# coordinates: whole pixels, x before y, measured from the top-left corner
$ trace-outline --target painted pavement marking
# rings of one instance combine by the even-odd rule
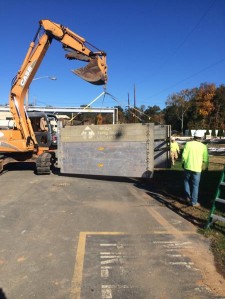
[[[174,230],[171,235],[168,231],[163,231],[162,238],[158,232],[153,232],[141,235],[144,245],[147,245],[147,251],[140,252],[134,251],[136,244],[133,238],[135,237],[139,238],[140,234],[128,234],[124,232],[81,232],[79,236],[76,258],[71,286],[70,299],[81,299],[81,289],[83,294],[82,298],[87,298],[87,292],[86,283],[94,285],[93,289],[98,289],[99,294],[95,298],[108,299],[120,298],[121,293],[126,292],[137,292],[138,287],[129,283],[129,279],[127,280],[127,274],[131,271],[135,274],[137,265],[134,264],[144,253],[148,262],[151,258],[152,250],[161,251],[165,258],[163,263],[164,267],[173,267],[177,272],[177,267],[187,269],[182,271],[196,271],[200,274],[195,267],[194,263],[186,256],[178,251],[185,249],[192,249],[192,242],[188,242],[167,239],[174,236]],[[91,269],[96,268],[89,278],[87,275],[89,264]],[[155,235],[156,240],[152,239],[151,235]],[[86,263],[86,268],[85,263],[86,258],[89,259]],[[167,240],[161,240],[166,236]],[[149,267],[144,264],[143,266]],[[87,239],[89,243],[87,245]],[[114,284],[111,283],[113,280]]]

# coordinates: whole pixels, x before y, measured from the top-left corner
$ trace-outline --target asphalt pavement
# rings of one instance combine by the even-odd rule
[[[0,287],[4,293],[0,298],[15,299],[21,298],[26,299],[36,298],[41,299],[108,299],[130,299],[205,298],[223,298],[225,288],[223,279],[216,271],[208,240],[197,233],[195,226],[164,205],[160,194],[150,195],[140,181],[132,179],[72,176],[61,176],[57,174],[39,176],[35,175],[31,165],[30,168],[18,167],[5,172],[0,177],[1,189],[0,208]]]

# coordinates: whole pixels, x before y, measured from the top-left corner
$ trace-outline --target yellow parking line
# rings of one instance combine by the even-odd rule
[[[71,288],[70,299],[80,299],[81,288],[83,269],[84,257],[86,241],[86,233],[80,231],[78,244],[77,251],[76,260],[75,264],[73,277],[72,279]]]
[[[71,286],[71,288],[70,299],[80,299],[81,289],[83,271],[84,257],[85,253],[86,237],[88,235],[119,235],[124,234],[126,233],[116,232],[80,232],[79,237],[78,243],[77,252],[74,270]]]

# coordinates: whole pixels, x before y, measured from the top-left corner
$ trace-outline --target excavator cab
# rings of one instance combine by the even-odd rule
[[[38,111],[28,111],[28,115],[31,122],[32,127],[39,147],[51,147],[53,142],[53,134],[51,126],[46,114],[44,112]]]

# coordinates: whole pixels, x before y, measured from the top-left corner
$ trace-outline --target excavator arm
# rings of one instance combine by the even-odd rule
[[[41,20],[40,23],[47,33],[55,39],[60,41],[63,45],[64,50],[70,52],[64,56],[68,59],[75,59],[83,61],[90,62],[86,67],[75,70],[73,72],[82,78],[90,83],[97,85],[101,85],[106,84],[107,80],[106,53],[99,50],[90,44],[85,41],[85,39],[74,33],[70,30],[61,25],[52,22],[48,20]],[[92,47],[95,51],[91,51]]]
[[[13,80],[9,100],[10,109],[15,122],[15,126],[14,130],[7,130],[1,131],[0,138],[0,153],[14,153],[38,151],[37,141],[29,118],[24,107],[24,101],[31,83],[53,39],[61,43],[64,50],[68,52],[65,56],[66,59],[73,60],[73,59],[87,62],[88,64],[84,67],[77,70],[73,70],[73,73],[92,84],[99,85],[107,84],[107,76],[106,53],[97,49],[83,38],[64,26],[53,22],[49,20],[41,20],[39,23],[39,27],[34,39],[30,44],[28,51],[21,67],[16,76]]]

